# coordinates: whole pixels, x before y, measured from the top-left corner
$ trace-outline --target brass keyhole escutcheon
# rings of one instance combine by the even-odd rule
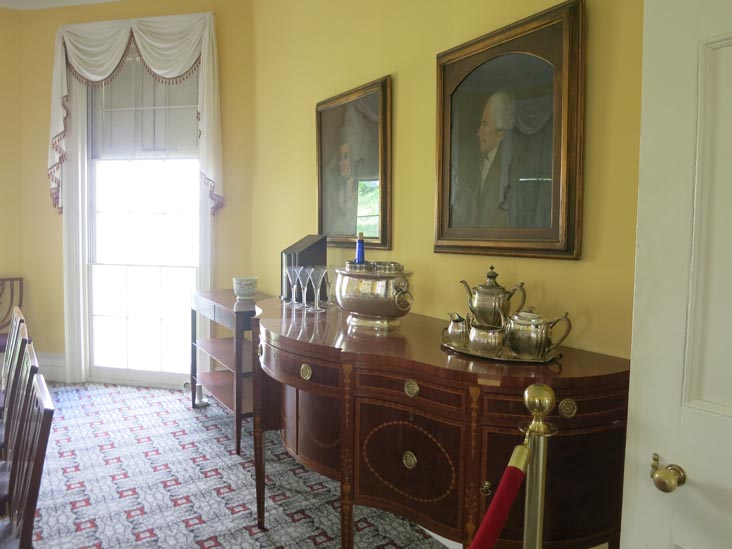
[[[404,391],[407,396],[411,398],[416,397],[419,393],[419,386],[417,382],[411,379],[405,381],[404,386]]]
[[[655,453],[652,455],[651,472],[651,477],[657,489],[665,493],[672,493],[676,488],[685,484],[686,480],[686,474],[684,470],[681,466],[674,464],[669,464],[664,468],[660,468],[659,464],[660,458],[659,454]]]
[[[303,363],[300,368],[300,376],[303,380],[308,381],[312,376],[312,369],[310,365],[306,363]]]
[[[414,470],[417,465],[417,459],[414,453],[410,451],[405,451],[402,457],[402,461],[405,467],[409,470]]]
[[[488,496],[492,494],[492,484],[490,481],[486,480],[480,488],[481,495]]]

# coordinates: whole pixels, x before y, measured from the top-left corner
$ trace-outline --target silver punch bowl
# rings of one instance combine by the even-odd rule
[[[399,325],[399,318],[407,314],[411,308],[413,301],[409,281],[413,271],[406,271],[398,262],[371,262],[357,263],[349,261],[344,269],[334,269],[337,275],[335,292],[338,305],[349,314],[347,319],[350,326],[379,330],[392,330]]]

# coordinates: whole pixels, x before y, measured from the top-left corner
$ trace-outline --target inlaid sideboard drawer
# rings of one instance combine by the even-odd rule
[[[368,399],[355,398],[355,501],[378,507],[396,508],[401,516],[419,518],[422,522],[438,533],[456,536],[461,532],[463,481],[461,453],[465,440],[465,429],[462,423],[419,413],[412,408]]]
[[[604,427],[625,422],[627,413],[627,391],[618,390],[609,392],[582,394],[570,392],[557,392],[555,406],[545,419],[563,431],[570,429],[586,429]],[[527,419],[528,413],[521,395],[499,394],[483,391],[483,424],[498,427],[514,427]]]
[[[413,375],[409,373],[395,373],[362,369],[358,369],[356,373],[354,393],[359,396],[371,396],[401,402],[407,405],[422,407],[428,410],[440,410],[444,412],[465,415],[467,408],[466,387],[454,388],[442,382],[435,382],[418,375]]]
[[[340,364],[297,355],[284,351],[266,343],[260,343],[259,358],[263,369],[271,376],[280,381],[303,390],[338,395]]]

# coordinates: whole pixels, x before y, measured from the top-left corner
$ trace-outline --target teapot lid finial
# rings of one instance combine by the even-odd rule
[[[499,276],[497,272],[494,271],[494,265],[490,265],[490,271],[486,275],[486,284],[481,287],[484,290],[490,290],[495,291],[499,290],[501,291],[505,291],[503,287],[498,284],[496,278]]]

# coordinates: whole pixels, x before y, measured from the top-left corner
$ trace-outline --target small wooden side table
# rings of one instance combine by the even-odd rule
[[[200,384],[223,405],[233,412],[235,420],[235,437],[237,454],[241,454],[241,436],[242,418],[252,414],[253,408],[252,385],[252,350],[250,338],[245,337],[246,332],[251,331],[251,319],[257,313],[256,302],[269,296],[258,294],[251,300],[237,300],[231,288],[222,290],[200,291],[192,295],[191,306],[191,403],[195,408],[196,396],[196,383]],[[232,337],[205,339],[197,339],[197,318],[199,314],[232,331]],[[197,356],[198,349],[204,352],[223,368],[212,368],[209,372],[198,371]]]

